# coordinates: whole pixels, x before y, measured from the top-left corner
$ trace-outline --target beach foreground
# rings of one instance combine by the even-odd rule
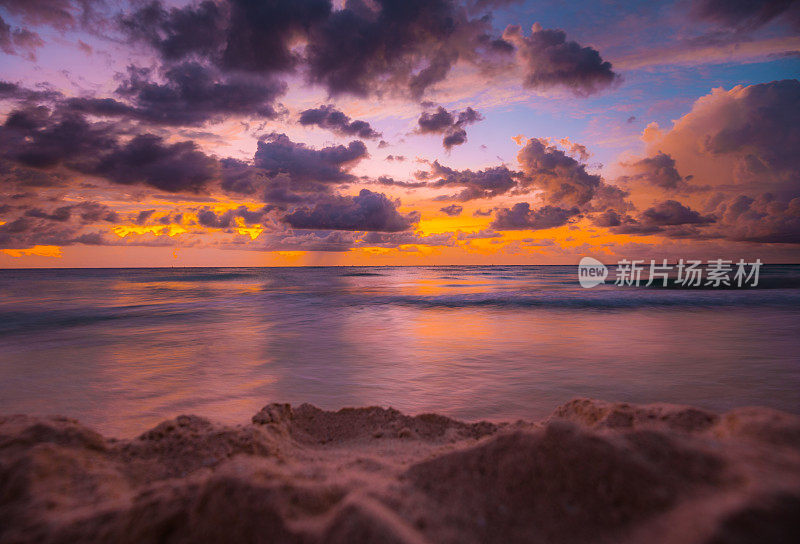
[[[268,404],[246,426],[223,426],[192,415],[164,422],[132,440],[107,439],[72,419],[19,416],[0,417],[0,542],[372,542],[395,543],[448,542],[600,542],[719,543],[800,541],[800,417],[764,408],[741,408],[719,415],[693,408],[670,405],[635,405],[578,399],[558,408],[545,422],[466,423],[431,414],[410,417],[391,409],[361,408],[327,412],[310,405]]]

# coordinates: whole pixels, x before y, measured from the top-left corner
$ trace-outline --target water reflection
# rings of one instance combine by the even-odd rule
[[[133,435],[169,416],[192,412],[230,423],[244,422],[267,401],[310,402],[331,410],[345,405],[390,405],[411,413],[434,411],[466,419],[537,418],[576,395],[639,402],[677,402],[724,409],[743,404],[761,404],[799,412],[800,292],[796,287],[743,291],[620,290],[609,286],[586,291],[577,286],[573,267],[433,267],[429,268],[365,268],[0,271],[0,411],[71,415],[114,435]],[[772,272],[774,277],[796,277],[798,269],[787,267]]]

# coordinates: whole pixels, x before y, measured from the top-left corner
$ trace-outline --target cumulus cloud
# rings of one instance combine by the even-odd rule
[[[294,228],[317,230],[380,231],[387,232],[395,232],[407,230],[419,221],[419,213],[402,214],[397,211],[397,201],[391,200],[383,194],[363,189],[355,196],[333,196],[322,199],[311,206],[303,205],[299,206],[290,213],[283,217],[284,221]]]
[[[199,150],[195,142],[179,142],[172,144],[165,143],[161,137],[149,134],[142,134],[135,137],[125,144],[105,155],[91,171],[116,183],[125,184],[142,183],[169,192],[201,192],[208,183],[216,177],[217,165],[216,161]]]
[[[705,216],[674,200],[668,200],[644,211],[640,216],[640,220],[647,225],[662,226],[669,226],[689,224],[704,224],[714,222],[715,218],[712,216]]]
[[[489,11],[503,2],[463,2],[452,0],[349,0],[336,10],[330,0],[275,0],[268,2],[249,0],[206,1],[185,6],[168,8],[159,0],[153,1],[119,17],[119,24],[131,40],[150,44],[168,64],[200,57],[225,71],[265,74],[285,74],[301,71],[309,82],[322,85],[331,96],[346,94],[361,96],[390,92],[420,99],[433,86],[447,78],[457,63],[468,64],[480,70],[511,69],[514,51],[519,47],[521,60],[526,66],[526,84],[538,87],[565,85],[582,93],[590,93],[613,77],[610,66],[593,50],[565,40],[560,30],[530,39],[509,31],[517,43],[494,35]]]
[[[315,149],[304,144],[294,142],[284,134],[272,133],[259,140],[257,150],[254,157],[254,164],[272,176],[282,173],[287,174],[293,182],[322,183],[341,183],[355,179],[349,172],[350,168],[368,155],[366,147],[363,142],[356,140],[350,142],[347,146],[341,145]]]
[[[91,123],[84,116],[70,112],[53,111],[41,106],[12,110],[0,130],[1,156],[6,161],[26,167],[44,170],[64,167],[76,172],[103,177],[114,183],[125,184],[143,184],[170,192],[199,192],[216,176],[217,164],[215,159],[206,155],[191,141],[165,143],[162,137],[151,134],[140,134],[123,143],[115,128],[105,123]]]
[[[496,213],[495,218],[489,227],[498,230],[537,230],[558,227],[564,225],[573,217],[579,213],[578,208],[567,209],[555,206],[546,205],[536,209],[531,209],[530,204],[525,202],[515,204],[512,208],[499,208]]]
[[[463,212],[463,207],[459,205],[454,204],[439,209],[447,215],[453,217],[458,216]]]
[[[421,134],[443,134],[443,146],[448,150],[457,145],[461,145],[467,141],[467,135],[464,127],[477,122],[483,119],[482,115],[477,111],[470,107],[460,112],[449,112],[444,108],[440,106],[433,113],[423,112],[418,120],[417,132]]]
[[[286,84],[275,80],[239,75],[222,76],[215,69],[193,62],[187,62],[167,68],[163,74],[164,83],[155,82],[149,69],[129,67],[127,76],[115,93],[127,102],[109,98],[77,97],[64,100],[64,106],[78,112],[107,117],[127,117],[144,121],[150,124],[195,126],[211,121],[218,121],[226,116],[237,114],[271,119],[277,116],[276,101],[286,90]]]
[[[259,210],[253,211],[244,206],[240,206],[236,208],[228,210],[222,213],[217,213],[212,209],[208,207],[202,207],[197,212],[198,221],[200,225],[211,228],[224,229],[228,229],[235,225],[235,219],[240,218],[247,225],[259,224],[264,221],[269,209],[265,207]]]
[[[457,170],[441,165],[437,160],[430,165],[430,171],[420,171],[415,174],[418,179],[427,181],[427,185],[433,188],[460,187],[464,188],[458,193],[445,197],[448,200],[456,200],[465,201],[482,198],[490,198],[507,193],[516,187],[521,174],[511,170],[504,166],[491,167],[481,170],[475,171],[467,169],[463,170]]]
[[[381,137],[380,133],[374,130],[368,122],[361,120],[351,120],[351,118],[331,105],[323,105],[316,108],[304,110],[300,115],[299,119],[299,123],[304,126],[315,125],[341,135],[349,136],[353,136],[366,139],[373,139]]]
[[[537,23],[533,25],[529,36],[524,35],[519,25],[509,25],[503,33],[503,39],[515,45],[525,71],[524,84],[529,88],[546,90],[557,87],[564,87],[578,94],[585,95],[594,93],[613,84],[619,77],[613,70],[610,62],[603,60],[598,51],[590,47],[584,47],[574,41],[567,41],[566,35],[562,30],[544,29]]]
[[[796,151],[800,146],[800,112],[796,106],[800,101],[800,81],[784,80],[748,86],[738,86],[729,90],[717,89],[696,101],[690,112],[676,121],[670,130],[664,131],[652,123],[646,131],[648,157],[628,166],[634,176],[667,194],[682,191],[688,195],[681,203],[703,210],[706,215],[715,217],[717,221],[702,228],[703,236],[733,240],[768,241],[779,243],[800,243],[797,228],[798,221],[796,199],[800,197],[800,156]]]
[[[148,120],[170,124],[198,124],[221,115],[234,113],[270,118],[276,117],[275,100],[286,92],[286,84],[275,80],[237,75],[222,75],[210,68],[195,62],[187,62],[167,68],[163,74],[165,83],[159,84],[151,81],[149,71],[130,67],[127,78],[118,89],[117,93],[133,101],[139,115]]]
[[[640,235],[659,234],[671,237],[682,238],[696,238],[707,237],[696,228],[698,226],[707,225],[716,221],[716,217],[712,215],[704,216],[679,202],[672,200],[667,200],[647,209],[634,218],[626,214],[621,216],[612,211],[608,211],[595,218],[595,225],[609,227],[611,231],[620,234],[631,234]]]
[[[333,94],[347,93],[364,96],[377,88],[386,87],[403,89],[414,97],[421,97],[427,88],[445,78],[457,60],[475,58],[477,48],[482,47],[481,37],[492,31],[488,21],[480,18],[471,19],[463,6],[448,0],[377,0],[373,2],[348,2],[344,9],[335,11],[321,24],[311,28],[307,50],[309,75],[312,81],[323,84]],[[417,71],[412,70],[416,66],[423,66]]]
[[[667,190],[676,190],[684,186],[684,178],[678,172],[675,165],[675,160],[669,155],[662,152],[659,152],[650,157],[646,157],[640,160],[624,164],[627,168],[630,174],[622,178],[621,181],[628,182],[640,182]],[[687,181],[691,179],[691,176],[687,176]]]
[[[523,171],[533,186],[543,191],[545,200],[549,203],[554,205],[570,207],[587,205],[604,182],[599,175],[591,174],[586,171],[586,165],[567,155],[561,150],[542,139],[532,138],[526,144],[518,153],[517,157]]]

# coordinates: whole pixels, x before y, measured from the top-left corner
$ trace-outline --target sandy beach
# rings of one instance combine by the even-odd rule
[[[540,422],[465,423],[431,413],[412,417],[394,410],[374,407],[323,411],[311,405],[268,404],[245,425],[224,426],[196,416],[179,416],[129,440],[106,438],[70,418],[15,415],[0,417],[0,542],[371,542],[394,543],[453,542],[614,542],[685,543],[791,542],[800,537],[800,417],[764,408],[743,408],[720,414],[677,405],[636,405],[577,399],[557,408],[550,417]]]

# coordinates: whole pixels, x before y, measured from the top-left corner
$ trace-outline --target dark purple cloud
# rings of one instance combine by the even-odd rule
[[[604,184],[600,176],[588,173],[586,169],[586,165],[567,155],[561,150],[540,139],[532,138],[527,143],[519,152],[517,158],[529,182],[538,189],[543,190],[546,201],[554,205],[566,207],[585,206],[593,199],[597,192]]]
[[[92,173],[106,178],[116,183],[125,184],[144,184],[169,192],[201,192],[217,175],[217,161],[201,152],[196,144],[190,141],[171,144],[165,143],[161,137],[149,134],[143,134],[135,137],[125,144],[104,155],[97,165],[92,169]]]
[[[447,215],[453,217],[458,216],[463,212],[463,207],[459,205],[453,204],[439,209]]]
[[[454,187],[462,187],[463,191],[445,198],[464,201],[482,198],[490,198],[504,194],[517,187],[518,181],[523,177],[521,173],[510,170],[505,166],[490,167],[479,171],[465,170],[456,170],[442,165],[437,161],[431,164],[430,171],[416,172],[418,179],[428,180],[428,186],[435,188]]]
[[[312,205],[301,205],[282,218],[284,222],[296,229],[399,232],[407,230],[419,221],[419,213],[402,214],[397,211],[397,202],[381,194],[363,188],[357,196],[333,196],[322,199]]]
[[[712,215],[705,216],[685,205],[672,199],[657,204],[641,213],[635,218],[626,214],[620,215],[613,211],[608,211],[596,217],[594,223],[598,226],[610,227],[613,232],[619,234],[632,234],[637,235],[660,234],[671,237],[683,238],[704,236],[695,227],[708,225],[716,222],[716,217]]]
[[[24,28],[16,27],[11,27],[0,15],[0,51],[10,55],[18,54],[31,60],[35,60],[35,51],[44,44],[41,38],[37,33]]]
[[[705,20],[730,28],[753,30],[779,17],[784,17],[796,27],[800,28],[800,4],[795,0],[693,0],[691,10],[693,15]]]
[[[301,143],[294,142],[284,134],[272,133],[259,140],[253,163],[271,176],[283,173],[287,174],[293,182],[341,183],[353,180],[353,176],[349,173],[349,169],[360,160],[368,156],[366,146],[359,140],[351,141],[347,146],[341,145],[315,149]]]
[[[162,58],[169,61],[183,60],[191,56],[209,57],[218,55],[225,41],[226,28],[229,24],[229,10],[226,3],[218,3],[208,0],[187,6],[166,8],[159,0],[155,0],[128,14],[121,14],[118,21],[121,27],[133,40],[147,43],[160,53]]]
[[[10,112],[0,131],[0,156],[27,167],[40,168],[50,168],[62,164],[75,170],[83,171],[89,168],[102,152],[115,146],[116,136],[111,127],[86,121],[82,116],[70,113],[53,112],[42,106],[28,106]]]
[[[48,101],[55,100],[61,97],[60,92],[49,90],[44,90],[38,91],[29,89],[12,82],[4,81],[0,80],[0,99],[32,102],[39,101]]]
[[[256,211],[251,211],[243,205],[237,208],[229,210],[220,214],[215,213],[211,208],[203,207],[197,211],[198,222],[203,226],[211,228],[228,229],[235,225],[235,219],[240,218],[249,225],[262,223],[268,211],[267,207]]]
[[[292,49],[292,42],[297,38],[307,38],[309,28],[329,18],[332,7],[329,0],[226,0],[218,2],[207,0],[198,4],[167,8],[159,0],[155,0],[133,12],[119,16],[119,25],[133,40],[147,43],[157,51],[165,61],[171,62],[199,57],[208,59],[221,68],[228,70],[270,74],[291,71],[301,59]]]
[[[499,208],[489,228],[499,230],[537,230],[558,227],[565,224],[573,217],[579,213],[577,208],[567,209],[548,205],[535,209],[531,209],[528,203],[523,202],[515,204],[512,208]]]
[[[663,226],[667,226],[691,224],[705,224],[715,222],[714,216],[705,216],[674,200],[667,200],[645,210],[640,216],[640,221],[648,225]]]
[[[675,161],[669,154],[660,152],[655,155],[625,165],[630,170],[631,174],[622,178],[621,181],[629,182],[632,181],[640,181],[667,190],[675,190],[684,186],[684,177],[681,176],[676,168]],[[690,175],[687,179],[691,179]]]
[[[374,179],[366,179],[366,181],[386,186],[393,186],[408,189],[420,188],[428,186],[427,181],[409,182],[396,180],[389,176],[381,176]]]
[[[424,134],[444,134],[443,145],[449,151],[453,146],[464,144],[467,140],[467,135],[464,127],[477,122],[483,119],[480,113],[470,107],[458,113],[448,111],[444,108],[440,106],[434,112],[430,113],[426,112],[422,113],[418,120],[418,125],[417,132]]]
[[[297,72],[299,67],[310,82],[322,85],[333,96],[344,94],[366,96],[391,91],[420,99],[428,89],[447,77],[456,63],[463,62],[484,70],[509,69],[516,46],[510,40],[493,36],[491,17],[486,11],[502,2],[468,3],[451,0],[350,0],[337,10],[329,0],[225,0],[168,8],[158,0],[119,17],[119,24],[132,40],[149,44],[168,63],[201,58],[225,71],[270,74]],[[551,34],[517,40],[528,72],[526,82],[532,86],[566,85],[585,94],[601,87],[614,77],[609,65],[593,50],[565,40],[561,31],[545,31]]]
[[[447,77],[454,63],[460,58],[473,58],[481,45],[481,37],[492,31],[487,19],[470,19],[466,9],[457,3],[447,0],[377,0],[371,3],[360,1],[347,3],[345,9],[334,11],[323,23],[312,28],[307,51],[310,81],[323,84],[333,95],[347,93],[364,96],[384,86],[404,89],[414,97],[421,97],[427,88]],[[413,71],[415,66],[421,66],[421,70]]]
[[[109,98],[73,98],[65,100],[65,106],[76,111],[99,116],[118,116],[138,119],[152,124],[194,126],[210,121],[217,121],[229,115],[238,114],[272,119],[277,116],[275,102],[286,90],[286,83],[263,78],[240,75],[221,75],[214,69],[192,61],[172,66],[165,70],[163,76],[165,83],[152,82],[150,70],[130,67],[127,77],[116,91],[117,95],[126,99],[128,104]]]
[[[47,25],[60,30],[66,30],[86,22],[95,15],[94,11],[97,6],[103,3],[103,0],[2,0],[2,7],[12,15],[20,17],[24,23],[34,25]]]
[[[306,126],[315,125],[341,135],[352,136],[367,139],[381,138],[381,134],[374,130],[368,122],[361,120],[351,120],[351,118],[331,105],[323,105],[317,108],[304,110],[300,115],[299,120],[301,125]]]
[[[27,107],[11,111],[0,131],[0,157],[8,163],[47,172],[62,166],[79,173],[101,177],[118,184],[143,184],[169,192],[199,192],[219,174],[217,160],[205,155],[192,140],[168,144],[160,136],[144,133],[124,141],[113,126],[106,123],[92,123],[74,112],[52,111],[44,107]]]
[[[574,41],[567,41],[566,35],[562,30],[544,29],[535,23],[529,36],[524,35],[520,26],[511,24],[503,33],[503,38],[517,47],[525,71],[524,82],[525,86],[536,89],[548,89],[556,87],[567,88],[578,94],[585,95],[591,94],[609,86],[620,78],[613,70],[611,63],[603,60],[598,51],[590,47],[584,47]]]

